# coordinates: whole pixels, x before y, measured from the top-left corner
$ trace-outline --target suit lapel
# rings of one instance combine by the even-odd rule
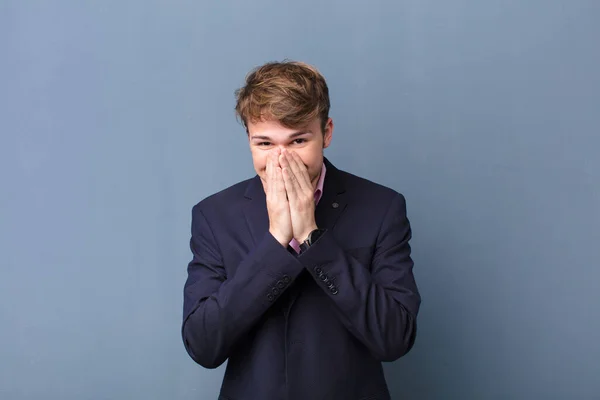
[[[315,212],[315,218],[318,227],[330,230],[334,228],[336,222],[343,212],[347,205],[345,182],[341,173],[335,166],[325,159],[326,171],[322,197],[317,206]]]

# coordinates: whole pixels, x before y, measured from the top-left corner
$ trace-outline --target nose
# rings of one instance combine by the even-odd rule
[[[276,145],[278,146],[274,147],[273,151],[278,152],[276,153],[281,154],[286,147],[285,145]]]

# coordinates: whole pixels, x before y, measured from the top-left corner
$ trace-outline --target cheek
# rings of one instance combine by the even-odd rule
[[[267,159],[265,155],[253,151],[252,154],[253,163],[254,167],[257,171],[264,170],[266,167],[266,163]]]

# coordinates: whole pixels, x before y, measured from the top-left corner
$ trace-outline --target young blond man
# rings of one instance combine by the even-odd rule
[[[412,348],[416,334],[416,319],[421,300],[412,272],[413,264],[409,242],[411,235],[404,197],[396,191],[340,170],[324,157],[323,150],[331,144],[334,125],[329,115],[330,102],[326,81],[315,68],[304,63],[288,61],[264,64],[247,75],[245,86],[237,91],[236,112],[246,129],[256,176],[234,185],[199,202],[193,209],[190,247],[193,255],[184,289],[183,343],[191,358],[206,368],[215,368],[228,360],[219,400],[368,400],[390,399],[381,362],[397,360]]]

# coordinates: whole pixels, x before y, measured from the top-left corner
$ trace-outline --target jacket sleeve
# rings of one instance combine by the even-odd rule
[[[302,264],[268,232],[253,250],[237,267],[233,276],[227,276],[220,250],[206,218],[196,204],[192,213],[192,235],[189,244],[194,257],[188,266],[188,275],[184,288],[184,308],[182,330],[182,337],[186,350],[193,360],[207,368],[216,368],[228,358],[230,350],[236,343],[260,318],[303,270]]]
[[[411,238],[411,229],[406,214],[406,205],[404,197],[397,192],[381,225],[371,265],[364,265],[343,250],[330,233],[326,232],[309,248],[299,256],[300,261],[334,303],[341,321],[351,333],[369,349],[373,356],[382,361],[394,361],[408,352],[414,344],[416,333],[416,318],[421,300],[412,272],[413,264],[409,242]]]

